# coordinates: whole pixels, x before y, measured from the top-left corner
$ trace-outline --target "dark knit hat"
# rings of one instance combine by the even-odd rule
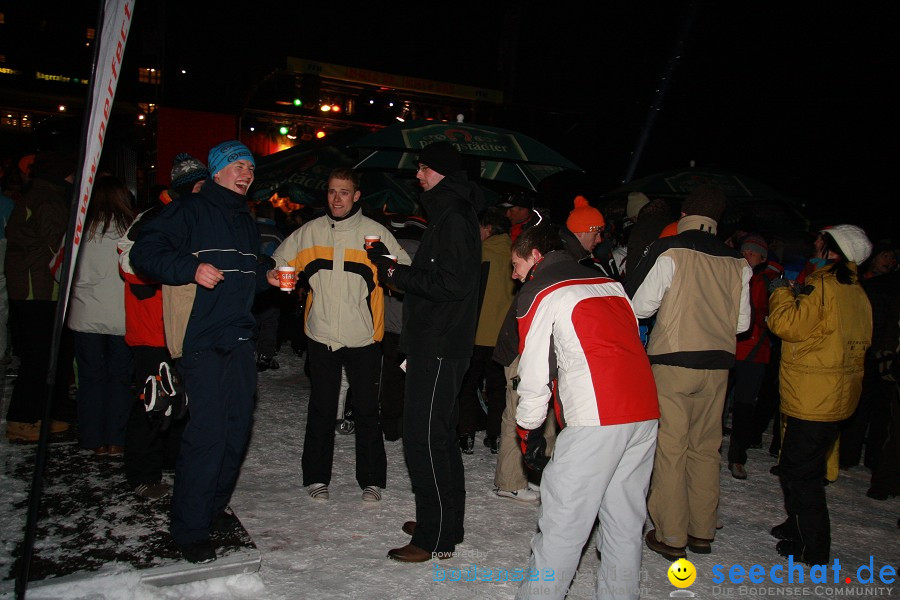
[[[209,179],[210,175],[205,165],[189,154],[185,153],[178,153],[173,160],[173,166],[171,172],[171,187],[178,195],[189,193],[194,184],[198,181]]]
[[[724,192],[718,188],[704,185],[696,188],[686,197],[682,205],[682,212],[686,215],[697,215],[707,217],[717,222],[719,221],[726,208],[726,198]]]
[[[462,169],[462,159],[460,154],[456,148],[448,142],[441,141],[430,144],[421,150],[416,162],[427,166],[442,175],[447,176]]]
[[[742,239],[740,248],[741,252],[748,251],[756,252],[761,255],[763,260],[767,260],[768,250],[768,246],[764,238],[755,234],[749,234]]]

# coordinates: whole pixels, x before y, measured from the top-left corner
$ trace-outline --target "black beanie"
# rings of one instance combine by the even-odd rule
[[[705,185],[696,188],[686,197],[682,205],[681,211],[686,215],[697,215],[707,217],[717,222],[719,221],[726,207],[726,199],[724,193],[721,189]]]
[[[417,162],[425,165],[442,175],[446,176],[458,171],[462,170],[462,159],[460,154],[455,147],[448,142],[441,141],[430,144],[421,150],[418,157]]]

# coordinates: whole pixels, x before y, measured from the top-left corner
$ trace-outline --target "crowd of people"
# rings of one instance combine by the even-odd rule
[[[206,163],[185,153],[175,156],[169,185],[154,206],[136,215],[133,196],[121,178],[105,173],[96,179],[72,286],[51,405],[51,435],[76,427],[80,445],[102,460],[123,458],[128,484],[146,502],[172,496],[170,535],[186,560],[200,564],[217,559],[209,534],[238,526],[228,506],[252,429],[258,372],[280,368],[275,355],[287,344],[304,355],[311,386],[301,464],[303,484],[313,501],[329,501],[336,432],[355,435],[355,476],[364,502],[379,503],[388,484],[384,441],[401,439],[415,497],[415,515],[399,527],[411,540],[387,553],[396,562],[420,562],[449,557],[465,539],[466,480],[462,455],[475,453],[475,432],[485,430],[484,449],[497,457],[494,493],[502,501],[541,503],[529,568],[536,574],[554,572],[553,581],[525,581],[517,597],[564,597],[594,522],[599,518],[598,552],[621,579],[598,578],[597,595],[637,599],[642,545],[672,560],[714,551],[718,519],[720,455],[727,452],[728,473],[739,481],[755,477],[746,450],[759,447],[770,424],[787,517],[772,529],[777,553],[811,565],[828,563],[832,538],[824,488],[845,469],[862,463],[873,472],[868,496],[880,500],[900,495],[900,403],[897,385],[900,297],[896,250],[888,240],[872,244],[863,228],[840,223],[812,234],[720,229],[728,201],[720,189],[698,186],[679,205],[632,192],[622,222],[611,224],[588,198],[576,195],[564,223],[554,223],[532,192],[508,194],[501,205],[488,207],[454,146],[440,141],[422,148],[417,159],[422,215],[384,215],[362,205],[359,174],[345,167],[329,174],[326,207],[288,229],[269,204],[248,202],[256,161],[248,148],[234,139],[210,148]],[[48,150],[17,163],[11,199],[0,194],[1,319],[0,358],[19,363],[5,426],[8,441],[33,442],[39,438],[69,207],[76,157]],[[277,269],[294,269],[294,289],[286,294]],[[162,480],[165,469],[174,469],[174,489]]]

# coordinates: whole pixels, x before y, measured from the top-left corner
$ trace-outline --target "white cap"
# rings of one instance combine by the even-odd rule
[[[846,224],[842,224],[822,229],[819,233],[828,234],[833,238],[848,261],[852,261],[858,265],[865,261],[870,256],[873,245],[863,230],[858,226]]]

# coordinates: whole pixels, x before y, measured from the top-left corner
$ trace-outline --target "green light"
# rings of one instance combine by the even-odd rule
[[[303,103],[301,99],[299,98],[295,98],[293,101],[294,106],[300,107]]]
[[[281,126],[279,129],[279,133],[282,135],[286,135],[289,131],[289,128],[286,126]]]

